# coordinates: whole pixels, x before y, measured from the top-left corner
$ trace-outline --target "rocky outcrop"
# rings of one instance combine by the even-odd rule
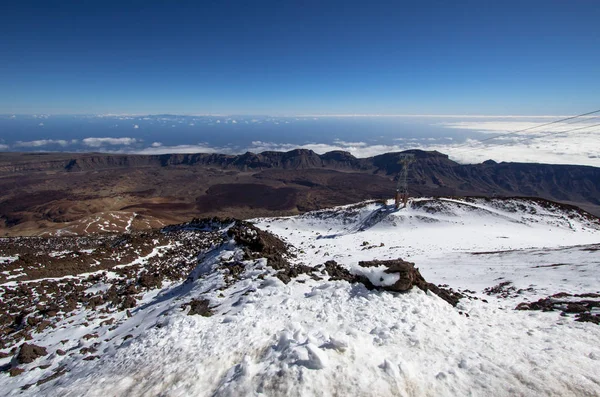
[[[464,296],[448,288],[440,287],[426,281],[412,262],[408,262],[400,259],[394,260],[383,260],[363,261],[359,262],[359,266],[364,268],[385,266],[384,274],[394,274],[399,276],[398,280],[392,284],[388,285],[376,286],[378,288],[394,292],[406,292],[416,287],[426,292],[430,291],[438,296],[453,306],[457,306],[458,301]]]
[[[426,292],[430,291],[438,296],[453,306],[456,306],[459,300],[465,296],[448,288],[435,285],[426,281],[412,262],[408,262],[401,259],[395,260],[383,260],[361,261],[358,264],[360,268],[386,267],[383,273],[399,275],[398,280],[391,284],[381,284],[373,282],[366,276],[357,272],[351,272],[347,269],[341,266],[335,261],[331,260],[322,265],[322,272],[327,273],[331,281],[340,280],[344,280],[353,283],[362,283],[369,289],[379,289],[394,292],[402,293],[410,291],[414,286]]]
[[[393,284],[383,286],[383,289],[395,292],[405,292],[409,290],[414,286],[426,291],[427,289],[427,283],[413,263],[400,259],[394,260],[384,260],[362,261],[358,263],[359,266],[364,268],[373,267],[379,267],[384,266],[388,268],[383,273],[390,274],[395,274],[399,276],[399,279]]]
[[[285,270],[290,268],[290,264],[287,258],[290,254],[287,245],[281,240],[272,234],[261,230],[249,223],[244,221],[236,221],[234,225],[228,229],[227,234],[243,247],[245,259],[253,259],[266,258],[269,266],[276,270]]]

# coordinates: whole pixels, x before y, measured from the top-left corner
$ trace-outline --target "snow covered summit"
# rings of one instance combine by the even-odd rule
[[[88,396],[137,395],[186,396],[293,395],[417,396],[512,395],[600,395],[600,326],[594,323],[600,304],[600,225],[597,219],[579,210],[536,199],[425,199],[413,199],[407,208],[396,210],[390,203],[368,202],[290,217],[255,219],[252,224],[230,220],[196,221],[139,237],[101,242],[114,250],[90,249],[101,267],[103,258],[127,257],[125,262],[107,270],[72,276],[85,291],[86,304],[78,303],[68,312],[61,306],[47,327],[29,333],[30,343],[47,349],[30,363],[19,362],[17,342],[7,346],[0,383],[8,395],[28,394]],[[380,282],[386,273],[383,268],[360,266],[361,261],[400,259],[414,262],[428,282],[449,286],[464,297],[454,307],[430,292],[415,288],[404,294],[369,288],[351,277],[334,277],[334,271]],[[36,280],[22,276],[22,281],[7,281],[1,286],[3,301],[10,303],[16,289],[33,288],[32,301],[42,308],[52,296],[39,291],[38,285],[68,286],[67,278]],[[553,311],[534,310],[539,299],[550,300]],[[20,321],[39,317],[34,304]],[[17,255],[3,259],[9,264],[19,260]],[[529,310],[513,310],[524,302]]]

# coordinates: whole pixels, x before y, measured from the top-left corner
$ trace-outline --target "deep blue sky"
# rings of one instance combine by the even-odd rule
[[[163,1],[38,1],[16,0],[3,3],[0,13],[0,113],[73,113],[284,114],[346,114],[350,113],[393,114],[573,114],[597,109],[600,96],[600,7],[596,1],[387,1],[205,1],[185,2]]]

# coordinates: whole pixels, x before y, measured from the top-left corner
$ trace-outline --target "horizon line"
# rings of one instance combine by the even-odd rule
[[[516,115],[512,114],[504,115],[476,114],[290,114],[280,115],[258,114],[237,114],[233,113],[229,114],[193,113],[88,113],[52,113],[41,112],[37,113],[0,113],[0,117],[9,117],[13,118],[19,116],[39,117],[60,116],[108,117],[143,117],[158,116],[201,117],[253,117],[308,118],[402,118],[409,118],[413,117],[430,118],[561,118],[575,116],[570,114],[566,115],[552,115],[548,114],[542,115]]]

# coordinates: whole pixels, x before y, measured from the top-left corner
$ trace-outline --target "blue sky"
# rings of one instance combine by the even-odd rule
[[[157,1],[20,1],[4,2],[0,16],[0,113],[95,113],[258,114],[285,115],[308,114],[574,114],[597,109],[600,90],[600,10],[596,1],[415,1],[411,2],[343,1],[206,1],[184,2]]]

